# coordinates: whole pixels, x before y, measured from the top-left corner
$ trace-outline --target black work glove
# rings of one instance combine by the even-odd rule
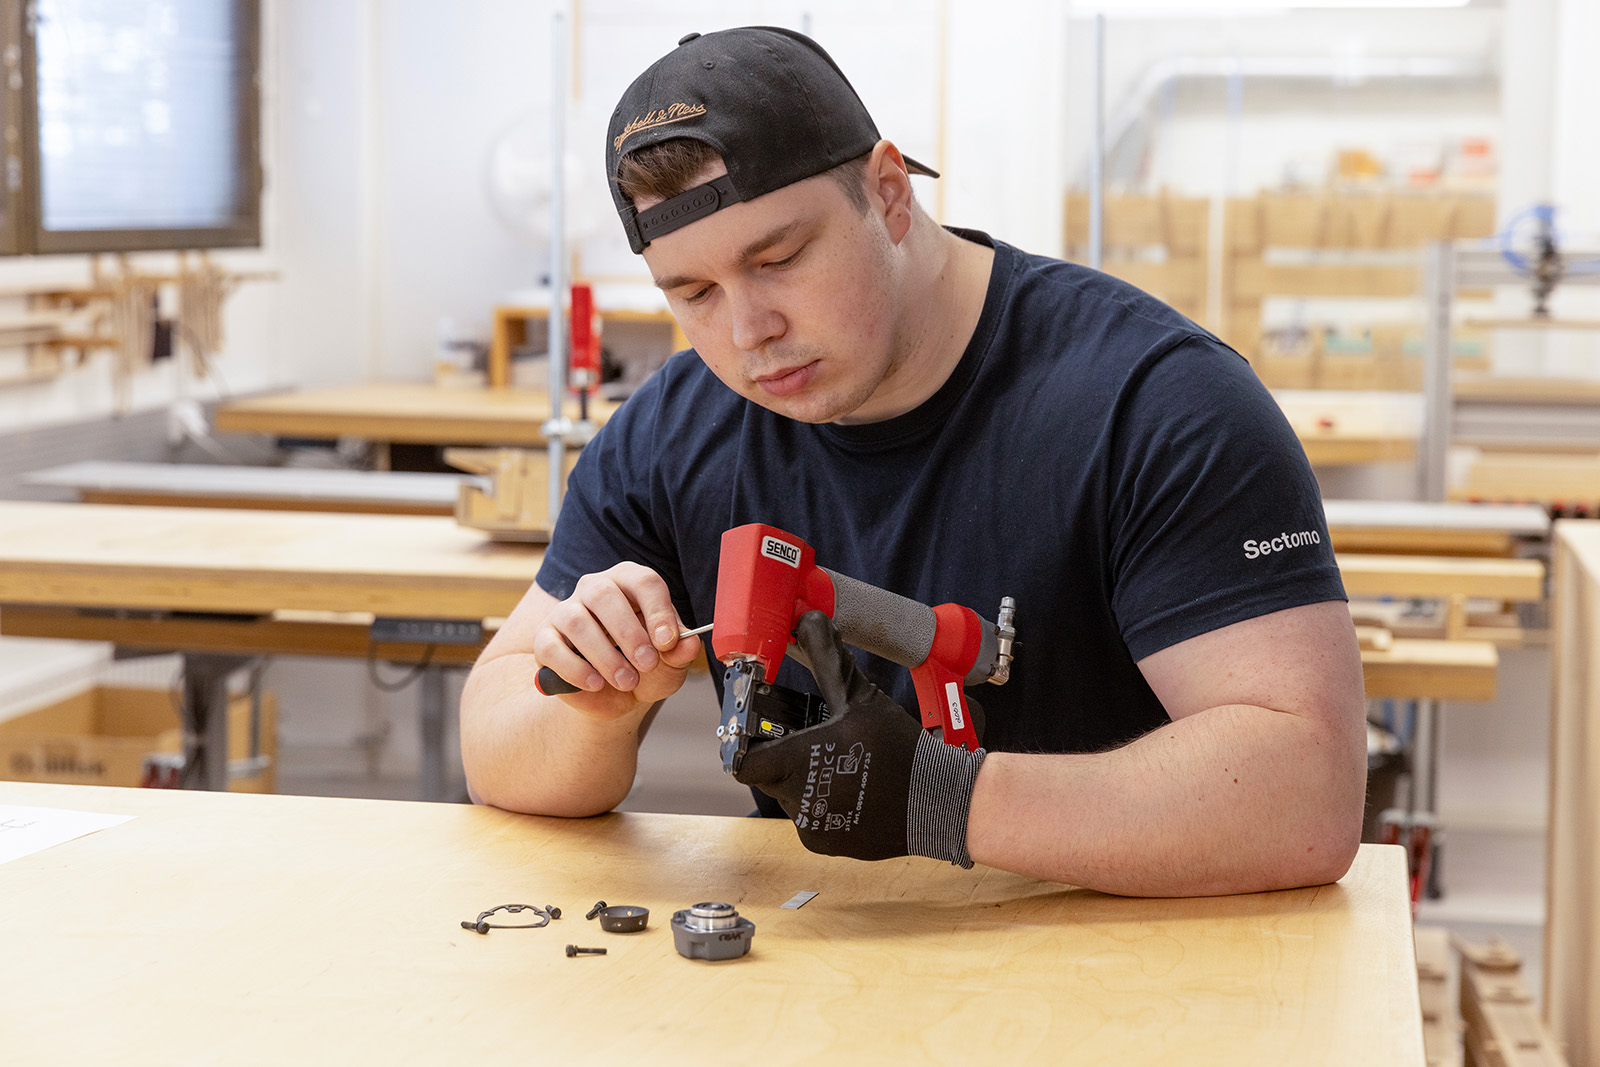
[[[914,855],[946,860],[965,868],[973,865],[965,844],[973,785],[986,752],[944,744],[861,673],[826,613],[815,611],[804,614],[794,632],[831,714],[827,721],[778,739],[752,744],[734,778],[774,797],[797,826],[802,843],[813,852],[871,860]],[[982,712],[969,697],[969,705],[980,723]]]

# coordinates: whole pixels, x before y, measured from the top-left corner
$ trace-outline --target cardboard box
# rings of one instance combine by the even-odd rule
[[[143,784],[146,757],[158,753],[178,754],[182,751],[181,726],[174,693],[159,689],[98,687],[0,723],[0,777],[8,780],[137,787]],[[266,691],[261,700],[260,748],[266,764],[247,777],[233,778],[230,791],[274,793],[276,782],[276,695]],[[245,694],[230,699],[229,742],[231,760],[242,760],[249,755],[250,698]]]

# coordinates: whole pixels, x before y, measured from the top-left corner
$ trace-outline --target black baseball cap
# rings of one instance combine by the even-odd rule
[[[628,86],[608,126],[607,172],[614,200],[633,251],[639,254],[652,240],[734,203],[751,200],[864,155],[881,139],[878,130],[858,95],[833,60],[816,42],[798,32],[776,27],[743,27],[706,34],[690,33]],[[625,154],[680,136],[699,140],[715,149],[727,165],[727,174],[639,213],[616,182],[618,167]],[[905,156],[909,172],[938,178],[937,172]]]

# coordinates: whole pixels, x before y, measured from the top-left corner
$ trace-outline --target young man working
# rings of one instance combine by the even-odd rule
[[[1242,358],[1159,302],[1102,274],[1024,253],[977,232],[942,229],[913,200],[909,173],[930,173],[883,140],[844,76],[816,44],[790,31],[749,28],[687,38],[630,86],[612,119],[606,162],[622,223],[691,342],[629,400],[582,455],[539,579],[475,665],[462,699],[462,752],[475,798],[514,810],[575,817],[607,811],[628,793],[651,709],[679,688],[700,643],[676,634],[712,619],[720,534],[750,521],[775,525],[811,543],[822,566],[928,604],[957,602],[989,615],[1004,595],[1016,598],[1019,645],[1008,684],[974,691],[987,715],[982,750],[940,744],[919,728],[908,672],[878,659],[853,660],[824,615],[806,615],[795,635],[816,676],[788,659],[777,682],[822,692],[834,717],[791,738],[753,745],[739,773],[768,813],[797,815],[813,744],[862,745],[872,771],[846,801],[847,825],[830,831],[797,817],[799,836],[814,851],[865,858],[912,854],[986,865],[1119,894],[1194,896],[1326,883],[1343,875],[1357,848],[1366,779],[1361,664],[1313,478],[1294,434]],[[546,698],[532,684],[544,664],[581,690]]]

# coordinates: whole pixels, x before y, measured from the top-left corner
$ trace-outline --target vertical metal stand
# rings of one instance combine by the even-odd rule
[[[1090,160],[1089,199],[1090,204],[1088,264],[1092,269],[1101,270],[1103,261],[1104,186],[1105,122],[1104,89],[1105,75],[1105,14],[1097,13],[1094,18],[1093,103],[1093,147]]]
[[[435,801],[444,799],[445,780],[443,755],[446,712],[445,695],[445,667],[431,664],[423,670],[419,683],[420,712],[419,716],[421,765],[420,771],[422,799]]]
[[[548,320],[548,387],[552,416],[544,428],[548,446],[549,520],[553,527],[562,503],[565,441],[571,425],[563,413],[566,385],[567,337],[564,301],[567,288],[567,253],[564,226],[564,168],[566,111],[568,98],[567,69],[570,49],[564,12],[558,9],[552,13],[551,46],[551,153],[550,306]]]
[[[1425,315],[1424,348],[1424,412],[1418,447],[1418,499],[1424,502],[1442,502],[1445,497],[1448,451],[1453,434],[1454,404],[1452,379],[1452,335],[1451,312],[1457,281],[1454,249],[1449,242],[1436,242],[1428,247],[1425,254],[1424,283]]]

